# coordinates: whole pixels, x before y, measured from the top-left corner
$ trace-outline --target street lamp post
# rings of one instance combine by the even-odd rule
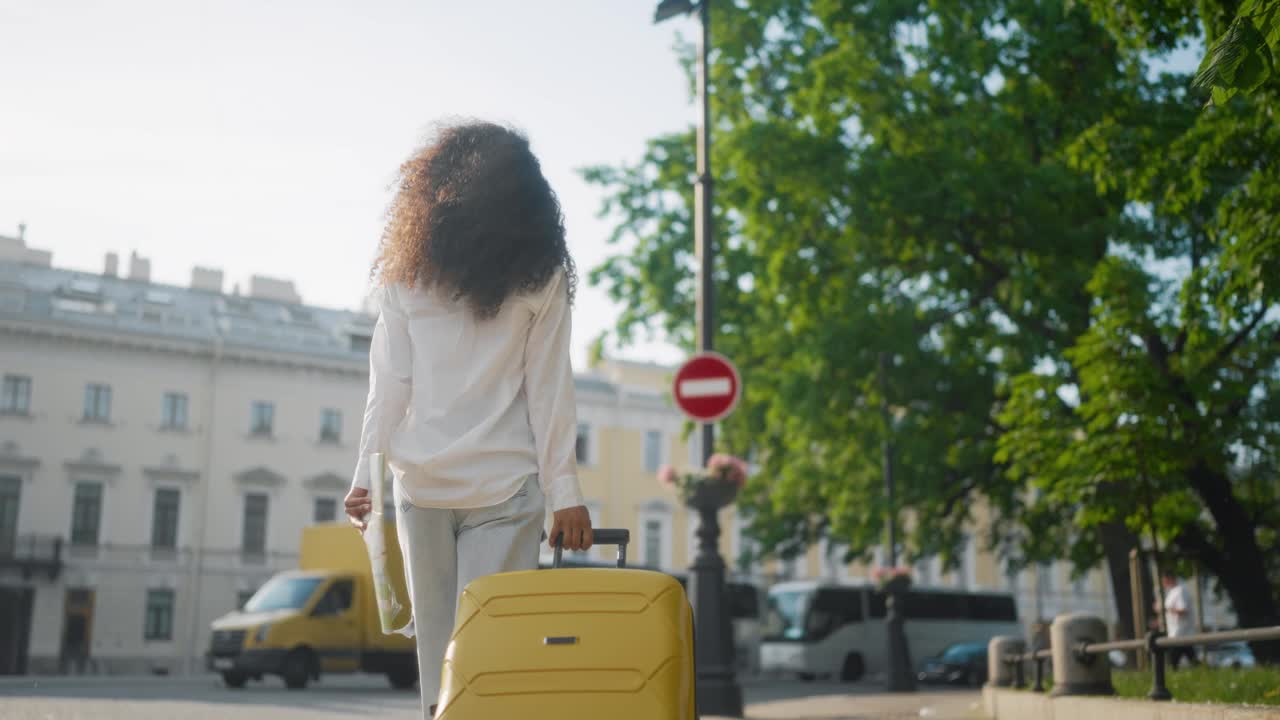
[[[733,663],[733,636],[725,586],[725,564],[718,550],[719,528],[717,513],[728,499],[708,496],[703,498],[692,498],[689,504],[699,513],[698,552],[690,569],[689,594],[695,621],[696,702],[699,715],[743,717],[742,691],[736,681]],[[697,11],[700,23],[696,88],[701,119],[697,131],[695,198],[695,245],[699,269],[696,304],[698,350],[704,352],[713,350],[713,255],[712,179],[710,171],[710,112],[708,55],[710,43],[710,0],[702,0],[695,6],[691,0],[662,0],[655,12],[654,23]],[[714,442],[714,426],[705,422],[701,428],[701,454],[704,467],[711,456]]]
[[[891,692],[911,692],[917,690],[912,673],[908,647],[903,626],[905,620],[902,610],[902,587],[896,582],[891,585],[886,597],[886,626],[888,667],[886,681],[887,689]],[[885,427],[885,433],[882,443],[882,466],[887,504],[887,530],[888,538],[887,559],[889,568],[897,567],[897,514],[893,470],[893,421],[888,410],[887,385],[887,355],[881,351],[878,355],[878,371],[881,396],[881,411]]]

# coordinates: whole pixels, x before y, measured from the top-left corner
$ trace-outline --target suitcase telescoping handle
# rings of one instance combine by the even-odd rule
[[[630,532],[626,529],[592,529],[592,544],[597,545],[601,544],[618,546],[617,567],[625,567],[626,559],[626,549],[630,539]],[[553,568],[561,568],[562,560],[562,535],[556,538],[553,561]]]

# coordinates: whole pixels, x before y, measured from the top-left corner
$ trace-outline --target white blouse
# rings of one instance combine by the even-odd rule
[[[564,272],[560,271],[537,293],[509,297],[495,317],[479,321],[467,305],[436,292],[396,285],[383,288],[378,295],[379,314],[370,348],[370,384],[353,487],[370,487],[369,455],[382,451],[402,492],[418,507],[467,508],[492,506],[512,497],[529,474],[537,474],[551,511],[584,504],[577,476],[575,451],[577,424],[573,374],[570,359],[571,318]]]

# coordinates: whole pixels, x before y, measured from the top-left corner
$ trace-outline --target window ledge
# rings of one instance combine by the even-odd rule
[[[158,425],[156,429],[158,433],[177,435],[189,435],[193,433],[189,426]]]
[[[10,418],[29,421],[34,420],[34,416],[29,411],[17,410],[0,410],[0,418]]]
[[[273,433],[267,432],[251,432],[246,435],[246,440],[253,441],[271,443],[277,442],[278,438]]]
[[[109,419],[104,419],[81,417],[78,421],[81,426],[92,426],[110,428],[114,427],[115,424]]]

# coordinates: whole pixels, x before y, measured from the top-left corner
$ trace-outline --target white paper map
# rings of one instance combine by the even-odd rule
[[[366,519],[367,527],[363,533],[370,560],[373,586],[381,627],[384,634],[396,633],[409,637],[414,637],[414,628],[404,581],[404,571],[394,530],[388,523],[384,514],[385,490],[387,483],[387,468],[384,457],[381,453],[371,455],[371,476],[370,489],[371,511]]]

